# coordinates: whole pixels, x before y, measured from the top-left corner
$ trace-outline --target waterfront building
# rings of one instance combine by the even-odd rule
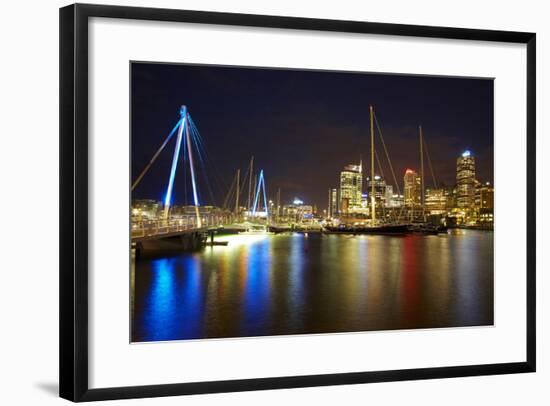
[[[339,210],[338,203],[339,202],[338,195],[338,189],[336,188],[332,188],[328,190],[328,204],[327,215],[330,219],[330,217],[336,217],[338,214]]]
[[[283,216],[287,221],[292,222],[297,222],[297,223],[312,219],[314,210],[312,205],[304,205],[302,200],[295,198],[292,204],[284,205],[282,210],[283,212]]]
[[[196,216],[196,207],[191,205],[175,205],[170,208],[170,218],[180,218],[192,216]],[[228,214],[228,211],[218,207],[214,206],[204,205],[206,206],[199,206],[198,210],[201,215],[224,214]],[[243,207],[239,207],[239,211],[243,211],[246,209]]]
[[[298,213],[303,217],[301,218],[310,218],[314,215],[315,211],[314,206],[308,205],[304,205],[300,206]]]
[[[330,187],[328,190],[328,200],[326,214],[327,217],[332,217],[332,209],[331,211],[332,205],[332,199],[331,201],[332,195],[332,190]]]
[[[431,215],[441,215],[446,213],[447,197],[444,189],[439,188],[435,188],[431,189],[429,187],[426,191],[425,200],[425,206],[426,214]]]
[[[141,199],[137,200],[133,200],[131,205],[132,209],[132,217],[140,221],[143,220],[154,220],[159,218],[163,207],[162,202],[150,199]]]
[[[331,210],[332,216],[336,216],[339,212],[340,210],[338,202],[339,203],[338,189],[337,188],[333,188],[331,192],[331,196],[332,206]]]
[[[400,208],[404,206],[404,195],[400,194],[392,194],[392,195],[388,202],[388,207],[391,208]]]
[[[492,209],[480,209],[478,216],[478,225],[479,225],[484,228],[492,228],[494,224],[494,214]]]
[[[367,190],[371,193],[374,182],[375,202],[377,207],[382,207],[386,206],[386,198],[387,186],[385,181],[380,175],[375,175],[373,181],[367,176]]]
[[[475,190],[475,204],[476,208],[483,209],[493,209],[494,201],[494,189],[489,182],[481,183],[477,182]]]
[[[467,150],[460,155],[457,159],[456,179],[457,199],[457,207],[463,209],[470,209],[474,208],[475,200],[475,185],[476,181],[475,176],[475,159],[471,152]]]
[[[394,193],[393,192],[393,186],[391,185],[386,184],[385,197],[385,203],[386,207],[390,207],[391,201],[393,197]]]
[[[357,165],[346,165],[340,175],[340,211],[345,214],[355,212],[361,209],[362,191],[362,164]]]
[[[355,208],[351,213],[362,218],[369,215],[370,203],[370,198],[368,193],[364,192],[363,194],[362,192],[361,204],[360,208]]]
[[[443,187],[445,198],[446,196],[446,207],[447,211],[449,211],[457,207],[456,191],[456,187]]]
[[[404,202],[407,207],[413,207],[421,205],[421,179],[417,172],[411,169],[406,169],[404,177]]]
[[[480,225],[484,227],[493,227],[494,197],[494,189],[489,182],[481,183],[477,182],[475,190],[475,200],[476,214],[477,220]]]
[[[362,192],[362,196],[361,207],[364,208],[368,208],[368,207],[370,203],[369,193],[367,192],[363,193]]]

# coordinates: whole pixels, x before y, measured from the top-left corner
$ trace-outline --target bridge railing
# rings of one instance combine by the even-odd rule
[[[174,233],[222,226],[232,222],[232,216],[221,214],[210,214],[201,216],[201,226],[199,229],[197,222],[197,218],[194,216],[187,216],[176,218],[153,220],[144,220],[138,221],[132,220],[131,231],[131,238],[139,238],[164,234]]]

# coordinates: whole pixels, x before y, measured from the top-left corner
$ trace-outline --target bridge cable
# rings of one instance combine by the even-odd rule
[[[205,170],[207,170],[206,166],[210,167],[212,174],[212,179],[217,185],[217,190],[223,191],[227,189],[227,183],[221,178],[219,169],[215,163],[206,152],[205,144],[199,131],[197,127],[193,124],[194,131],[196,138],[196,140],[200,146],[201,150],[201,156],[203,160]],[[215,200],[214,195],[210,182],[206,179],[207,183],[212,199]]]
[[[193,142],[197,150],[198,155],[202,170],[201,171],[206,186],[210,195],[211,201],[214,206],[216,205],[215,200],[213,193],[207,174],[206,165],[204,156],[206,155],[206,151],[203,149],[201,144],[199,144],[196,127],[193,125],[189,128],[191,128]]]
[[[133,183],[131,187],[132,192],[137,186],[148,171],[173,136],[180,125],[183,119],[180,119],[161,145],[159,149],[158,149],[144,169]]]
[[[215,162],[210,157],[206,152],[206,146],[198,128],[195,124],[192,118],[190,118],[190,123],[191,121],[193,131],[196,137],[196,140],[202,148],[204,161],[206,165],[208,165],[212,171],[212,178],[215,183],[217,183],[217,190],[227,190],[227,182],[220,175],[220,171]]]

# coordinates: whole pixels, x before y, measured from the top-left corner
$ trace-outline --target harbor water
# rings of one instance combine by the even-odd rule
[[[451,230],[448,234],[391,236],[373,235],[334,235],[317,233],[301,234],[297,233],[219,236],[216,240],[228,242],[227,246],[208,246],[197,252],[166,255],[161,257],[132,259],[131,272],[131,338],[133,342],[342,332],[493,325],[493,233],[489,231]]]

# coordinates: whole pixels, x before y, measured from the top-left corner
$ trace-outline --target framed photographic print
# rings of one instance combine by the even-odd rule
[[[78,4],[60,9],[60,396],[73,401],[83,401],[528,372],[535,372],[535,34],[527,33],[191,11]]]

